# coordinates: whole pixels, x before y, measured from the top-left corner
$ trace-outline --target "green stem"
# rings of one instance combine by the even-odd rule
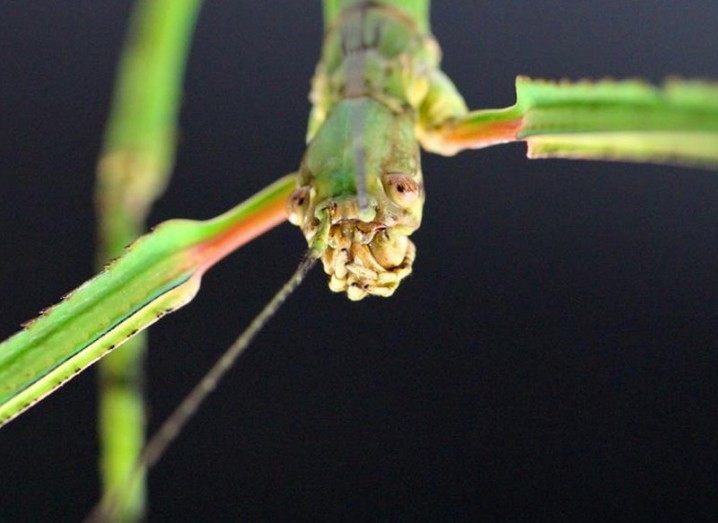
[[[200,0],[137,0],[119,67],[110,118],[107,125],[104,147],[98,164],[96,198],[98,225],[98,266],[121,254],[124,247],[144,232],[146,218],[152,204],[163,192],[173,167],[183,75],[192,32],[200,5]],[[146,348],[146,337],[143,333],[125,343],[124,347],[104,359],[99,366],[99,409],[98,430],[100,442],[100,472],[104,491],[119,492],[144,445],[146,413],[143,396],[143,361]],[[123,521],[137,521],[144,516],[146,501],[146,484],[143,476],[131,490],[120,494],[118,518]]]

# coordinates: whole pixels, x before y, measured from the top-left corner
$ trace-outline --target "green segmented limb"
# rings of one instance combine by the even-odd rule
[[[275,294],[237,339],[222,355],[203,377],[183,399],[149,440],[138,459],[130,464],[130,470],[119,490],[106,490],[97,504],[91,510],[85,521],[106,521],[115,519],[120,509],[118,496],[119,492],[131,490],[134,484],[146,469],[150,468],[160,460],[169,446],[193,417],[201,405],[214,390],[222,379],[231,369],[239,357],[249,346],[255,337],[283,304],[302,282],[319,258],[323,250],[321,237],[310,247],[292,276]]]
[[[294,214],[304,224],[309,241],[318,234],[324,239],[315,248],[317,256],[332,248],[332,257],[321,260],[333,271],[333,282],[353,299],[365,296],[368,288],[357,284],[362,280],[372,280],[377,295],[388,296],[411,270],[415,249],[408,237],[420,224],[424,194],[416,137],[427,148],[444,154],[506,141],[528,141],[532,155],[694,163],[716,165],[716,86],[681,81],[660,90],[639,82],[551,83],[519,78],[516,105],[506,109],[469,112],[457,91],[438,68],[439,52],[429,32],[428,0],[325,0],[326,27],[336,29],[343,24],[357,24],[357,10],[373,8],[369,21],[381,25],[381,46],[368,49],[363,84],[367,92],[345,101],[342,91],[342,46],[329,34],[325,40],[324,68],[317,74],[315,105],[320,107],[310,129],[311,145],[302,168],[305,176]],[[228,214],[208,222],[172,221],[133,245],[129,253],[22,332],[0,345],[0,425],[13,417],[166,312],[186,304],[198,290],[202,273],[225,254],[284,219],[284,201],[296,184],[293,176],[284,179]],[[368,213],[355,211],[352,199],[356,196],[356,154],[342,154],[358,148],[347,147],[347,114],[358,105],[369,123],[360,128],[362,145],[369,144],[366,165],[372,172],[368,182],[376,201],[386,204],[381,220],[364,219]],[[156,134],[166,140],[155,160],[143,160],[132,140],[141,136],[122,125],[108,133],[108,142],[127,140],[131,153],[108,154],[101,167],[105,168],[131,160],[139,169],[168,164],[175,148],[172,133]],[[162,184],[143,177],[133,177],[129,182],[147,186],[145,194],[156,195]],[[316,212],[332,212],[337,223],[315,223]],[[354,221],[357,234],[345,235],[344,224]],[[134,117],[140,123],[151,115],[140,111]],[[172,96],[155,100],[160,109]]]
[[[425,146],[430,150],[449,155],[463,150],[514,141],[527,141],[530,158],[547,158],[554,157],[605,160],[621,160],[709,167],[718,167],[718,84],[694,81],[670,80],[662,89],[640,81],[551,82],[520,77],[516,81],[517,101],[514,106],[504,109],[479,110],[462,115],[452,115],[441,123],[427,126]]]
[[[285,202],[295,183],[295,175],[288,175],[225,214],[209,221],[172,220],[164,223],[129,247],[125,255],[109,265],[104,271],[65,297],[63,301],[26,325],[25,329],[0,344],[0,427],[53,391],[97,360],[166,314],[188,303],[197,292],[203,273],[219,260],[240,246],[286,219]]]
[[[532,108],[526,112],[519,137],[528,142],[530,158],[553,157],[624,160],[714,167],[718,166],[718,84],[672,80],[660,89],[638,81],[589,83],[568,85],[532,82],[527,79],[519,79],[519,85],[525,84],[521,90]]]
[[[95,201],[98,221],[98,268],[121,254],[124,247],[144,232],[146,219],[153,203],[163,192],[173,168],[184,69],[192,33],[201,4],[201,0],[136,0],[117,75],[115,90],[103,148],[98,163]],[[122,350],[114,352],[100,362],[98,377],[98,432],[100,448],[99,468],[104,491],[118,491],[144,444],[147,414],[143,394],[144,358],[147,342],[145,333],[141,332],[126,343]],[[132,490],[119,493],[117,517],[123,521],[136,521],[142,518],[145,509],[146,489],[144,477],[139,477]]]
[[[225,216],[209,222],[172,221],[135,243],[129,253],[21,332],[0,345],[0,424],[6,422],[107,351],[157,319],[155,315],[188,302],[196,291],[202,271],[232,249],[284,219],[284,202],[294,185],[294,176],[284,179]],[[680,81],[660,90],[638,82],[612,82],[560,84],[518,79],[518,103],[512,108],[451,115],[445,120],[434,119],[445,109],[460,111],[463,103],[448,79],[437,70],[431,71],[424,67],[418,69],[435,82],[415,108],[402,105],[403,114],[397,116],[377,98],[362,102],[378,116],[366,134],[380,144],[389,144],[398,137],[400,146],[387,148],[395,165],[390,174],[418,171],[411,136],[400,137],[401,132],[412,133],[405,121],[413,121],[412,109],[417,111],[418,132],[437,137],[440,152],[448,153],[453,145],[459,148],[487,145],[479,139],[463,143],[460,138],[474,139],[485,131],[489,139],[526,140],[535,145],[537,154],[558,155],[581,151],[577,143],[567,143],[571,136],[624,136],[627,132],[653,137],[662,132],[671,137],[699,133],[705,137],[677,152],[681,160],[713,161],[716,127],[715,86]],[[337,21],[344,7],[381,4],[389,6],[389,10],[378,12],[397,27],[405,25],[403,17],[413,19],[413,27],[428,26],[428,2],[365,2],[330,0],[324,3],[328,26]],[[324,148],[318,139],[312,144],[319,157],[306,162],[332,167],[324,151],[342,150],[341,134],[324,133],[331,147]],[[335,190],[342,179],[330,178],[323,179],[322,196],[340,194],[346,203],[353,186],[349,182],[339,191]],[[418,227],[421,211],[408,206],[407,216],[413,220],[399,232],[406,235]],[[657,155],[642,142],[630,148],[647,152],[651,160]],[[400,35],[417,36],[409,31],[390,33],[393,49]],[[401,244],[405,262],[413,259],[413,249]],[[381,147],[377,147],[375,164],[384,167]],[[607,145],[596,145],[597,155],[607,156]],[[333,124],[341,123],[342,111],[333,111]],[[658,149],[668,147],[669,141],[656,141]],[[375,188],[380,189],[379,176],[385,174],[377,169]],[[391,252],[386,241],[375,247]],[[338,210],[352,213],[350,204]],[[397,132],[387,132],[391,121]],[[430,66],[430,56],[422,64]],[[420,192],[416,205],[424,198]],[[386,84],[392,90],[397,83]],[[307,227],[315,227],[310,218]]]

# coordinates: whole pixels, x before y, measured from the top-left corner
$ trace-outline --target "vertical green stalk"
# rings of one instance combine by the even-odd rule
[[[186,59],[201,0],[137,0],[119,66],[112,106],[97,170],[96,205],[98,224],[98,246],[97,259],[100,266],[122,253],[123,248],[144,232],[146,218],[154,201],[161,195],[167,184],[174,163],[179,110]],[[147,338],[141,333],[101,362],[99,369],[99,406],[100,472],[104,491],[120,492],[118,520],[137,521],[144,516],[146,502],[146,484],[144,476],[136,483],[130,492],[123,492],[123,486],[144,444],[146,415],[143,394],[143,360]]]

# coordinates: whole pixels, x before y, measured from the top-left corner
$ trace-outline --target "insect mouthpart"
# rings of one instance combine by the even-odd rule
[[[329,223],[326,246],[321,258],[325,272],[329,275],[329,288],[335,292],[345,292],[350,299],[355,301],[371,295],[388,297],[393,294],[401,281],[411,273],[416,252],[415,245],[407,238],[413,228],[407,229],[400,212],[387,212],[386,208],[370,197],[367,209],[361,209],[357,198],[353,197],[327,200],[317,205],[313,204],[314,191],[307,186],[298,188],[290,198],[288,204],[289,221],[300,226],[309,243],[321,229],[320,216],[324,216]]]
[[[416,253],[415,247],[408,237],[392,228],[380,224],[349,220],[331,226],[327,248],[322,257],[324,269],[329,276],[329,288],[335,292],[345,292],[350,300],[357,301],[369,295],[388,297],[392,295],[402,280],[411,273]]]

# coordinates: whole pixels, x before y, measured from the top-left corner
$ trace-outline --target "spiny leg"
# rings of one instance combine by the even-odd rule
[[[309,247],[292,276],[276,293],[229,348],[221,356],[198,383],[185,397],[149,440],[125,481],[124,490],[131,489],[133,485],[141,476],[143,471],[149,469],[160,460],[171,443],[175,440],[209,395],[249,346],[254,339],[282,305],[300,285],[322,255],[327,245],[330,220],[328,213],[324,213],[317,233],[310,243]],[[105,493],[89,514],[85,521],[111,521],[115,519],[118,506],[118,491]]]
[[[172,220],[164,223],[132,244],[120,258],[110,264],[99,274],[64,297],[60,303],[43,311],[39,317],[25,324],[24,329],[0,344],[0,428],[97,361],[167,314],[187,304],[197,293],[203,274],[225,256],[286,220],[287,199],[296,185],[296,173],[283,177],[226,213],[208,221]]]
[[[419,136],[425,149],[444,155],[453,155],[462,150],[481,148],[497,144],[518,141],[527,141],[529,158],[561,158],[649,162],[713,168],[718,166],[718,84],[705,82],[672,80],[660,88],[640,81],[605,81],[555,82],[517,77],[517,103],[509,108],[468,111],[452,83],[442,74],[438,74],[430,92],[420,110]]]

